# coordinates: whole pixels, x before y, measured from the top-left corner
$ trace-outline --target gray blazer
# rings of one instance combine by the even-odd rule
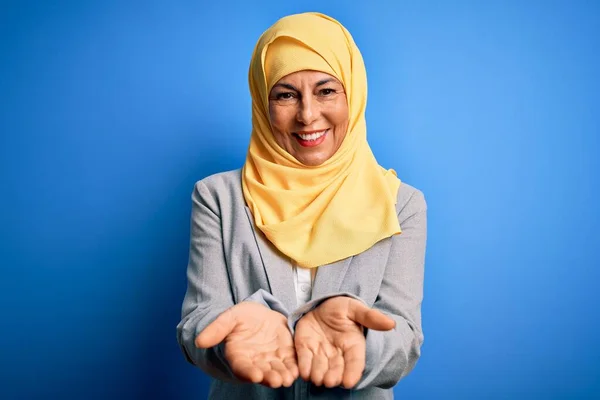
[[[251,400],[300,399],[393,399],[392,387],[413,369],[419,356],[423,338],[421,326],[421,310],[426,239],[426,203],[422,192],[402,182],[398,195],[396,208],[403,233],[380,241],[361,254],[318,268],[310,302],[297,308],[291,261],[277,250],[254,224],[251,212],[245,204],[241,184],[241,169],[210,176],[196,183],[192,196],[191,234],[189,260],[187,271],[188,285],[182,308],[182,319],[177,328],[177,339],[186,359],[212,377],[209,399]],[[355,389],[317,387],[298,378],[291,388],[272,389],[261,385],[241,382],[233,375],[225,358],[222,344],[209,349],[197,349],[194,344],[195,337],[223,311],[242,301],[257,301],[287,316],[292,333],[296,321],[304,314],[328,298],[339,295],[352,296],[396,319],[396,328],[386,332],[366,330],[366,366],[362,377]]]

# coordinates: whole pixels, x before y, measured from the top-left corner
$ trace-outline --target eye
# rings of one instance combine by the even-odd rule
[[[295,94],[291,92],[280,92],[275,95],[275,99],[278,100],[290,100],[294,98],[295,96]]]
[[[337,92],[333,89],[329,88],[325,88],[320,90],[320,95],[325,96],[329,96],[336,93]]]

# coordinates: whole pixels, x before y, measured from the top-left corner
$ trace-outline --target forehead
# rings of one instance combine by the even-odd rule
[[[295,86],[305,84],[312,86],[316,85],[322,81],[331,80],[335,83],[341,84],[338,79],[331,75],[320,71],[308,70],[301,70],[303,71],[298,71],[285,76],[279,80],[276,84],[283,84],[281,83],[291,84]]]

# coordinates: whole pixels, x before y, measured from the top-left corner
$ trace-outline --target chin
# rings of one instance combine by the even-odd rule
[[[299,157],[301,158],[296,157],[296,159],[304,165],[308,166],[312,166],[312,167],[321,165],[322,164],[330,158],[330,155],[329,157],[325,155],[312,155],[314,156],[306,157]]]

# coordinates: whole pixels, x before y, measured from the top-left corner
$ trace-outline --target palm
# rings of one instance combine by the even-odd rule
[[[339,296],[329,299],[303,317],[296,326],[295,343],[300,373],[303,379],[308,380],[319,386],[323,384],[327,387],[334,387],[342,384],[347,388],[353,387],[359,381],[365,366],[365,357],[366,343],[363,331],[363,326],[373,329],[384,330],[392,329],[395,324],[393,320],[376,310],[370,309],[358,301],[348,297]]]
[[[225,356],[232,370],[239,378],[256,383],[261,383],[271,387],[290,386],[297,377],[298,373],[292,336],[288,328],[286,319],[283,315],[256,303],[244,302],[233,307],[222,314],[196,338],[196,344],[200,347],[210,347],[223,341],[225,345]]]

